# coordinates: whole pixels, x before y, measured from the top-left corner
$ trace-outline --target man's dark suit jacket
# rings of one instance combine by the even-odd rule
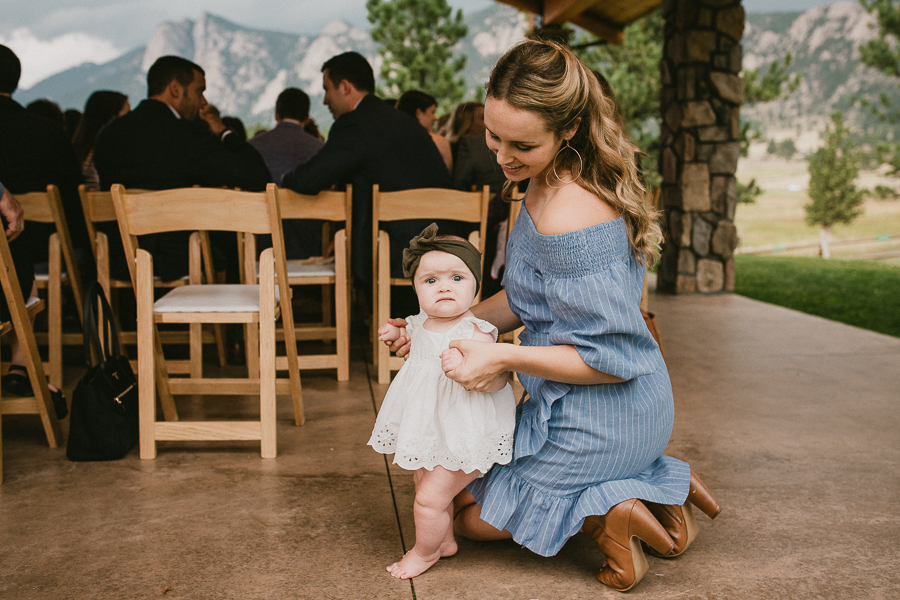
[[[280,121],[273,130],[255,136],[248,141],[262,156],[270,172],[272,182],[280,185],[284,174],[313,157],[324,146],[323,142],[305,132],[300,124],[288,121]],[[318,220],[296,219],[284,219],[283,224],[285,251],[288,259],[301,259],[322,254],[322,237],[321,232],[322,222]],[[268,246],[272,242],[259,239],[258,250]]]
[[[77,189],[81,181],[81,173],[73,148],[61,128],[48,121],[30,114],[20,105],[9,97],[0,96],[0,179],[11,194],[46,191],[47,184],[55,184],[59,188],[66,217],[74,245],[87,251],[87,235]],[[47,261],[47,240],[55,229],[53,225],[28,222],[22,234],[10,244],[23,295],[26,299],[30,293],[34,276],[34,263]]]
[[[326,144],[312,159],[285,175],[282,181],[284,187],[306,194],[315,194],[336,184],[353,186],[352,263],[354,274],[365,283],[371,282],[372,254],[372,185],[379,184],[381,191],[395,191],[418,188],[453,188],[452,183],[440,153],[426,130],[413,118],[393,108],[370,93],[364,97],[355,109],[340,116],[333,125]],[[403,248],[407,247],[411,238],[420,233],[428,223],[420,220],[395,222],[382,228],[391,236],[391,263],[394,276],[402,276],[399,270]],[[460,233],[442,225],[441,233]]]
[[[109,189],[112,184],[121,184],[128,188],[156,190],[198,186],[205,187],[234,187],[249,191],[263,191],[269,180],[269,172],[258,152],[246,142],[231,133],[220,142],[197,123],[177,118],[168,105],[160,101],[148,99],[141,102],[135,110],[110,122],[99,134],[93,154],[93,160],[99,174],[102,189]],[[176,279],[187,272],[187,236],[177,231],[175,235],[162,234],[140,239],[141,247],[153,253],[155,273],[164,279]],[[122,277],[122,264],[117,264],[115,256],[124,257],[111,246],[111,270],[115,277]],[[114,239],[121,244],[117,234]]]

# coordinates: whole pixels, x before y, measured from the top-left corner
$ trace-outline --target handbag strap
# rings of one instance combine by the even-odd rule
[[[83,344],[85,356],[85,362],[88,368],[92,367],[91,345],[93,341],[102,365],[120,355],[120,349],[117,329],[112,318],[112,311],[101,285],[96,281],[91,284],[83,303]],[[105,346],[101,341],[99,330],[100,322],[103,327],[103,340],[108,342]]]

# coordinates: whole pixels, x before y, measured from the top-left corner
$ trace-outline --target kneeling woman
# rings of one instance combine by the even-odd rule
[[[509,241],[504,291],[474,307],[472,313],[507,332],[525,324],[520,346],[462,341],[452,342],[464,355],[463,366],[448,374],[468,389],[483,390],[501,371],[517,371],[529,397],[518,409],[513,462],[495,467],[456,498],[455,532],[476,540],[511,538],[542,556],[556,555],[566,540],[583,528],[598,542],[607,560],[597,579],[621,591],[633,587],[648,569],[637,537],[663,556],[682,552],[697,533],[686,501],[692,501],[713,516],[718,510],[714,500],[691,473],[688,463],[662,455],[672,431],[674,410],[671,386],[664,360],[639,311],[644,265],[658,258],[659,227],[644,202],[645,191],[637,175],[635,148],[614,119],[614,102],[603,93],[594,75],[566,48],[553,43],[529,41],[512,48],[495,66],[488,85],[485,109],[488,143],[511,184],[530,179],[523,208]]]

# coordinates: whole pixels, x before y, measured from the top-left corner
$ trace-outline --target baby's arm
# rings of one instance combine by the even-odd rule
[[[442,364],[442,368],[447,375],[457,368],[462,365],[464,358],[461,352],[456,348],[450,348],[441,354]],[[501,390],[508,384],[508,370],[498,374],[494,381],[483,391],[488,392],[496,392]],[[484,342],[492,344],[496,342],[491,334],[483,332],[476,326],[472,337],[472,341]]]
[[[401,339],[410,340],[405,327],[401,327],[394,325],[389,322],[384,324],[378,331],[379,337],[378,339],[382,341],[389,346]]]

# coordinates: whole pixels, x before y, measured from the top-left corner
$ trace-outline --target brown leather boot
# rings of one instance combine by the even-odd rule
[[[598,581],[618,591],[628,591],[641,580],[649,568],[639,540],[642,540],[662,554],[667,554],[674,547],[674,542],[641,501],[636,499],[631,499],[620,503],[611,508],[605,516],[588,516],[581,528],[597,542],[606,558],[607,565],[601,568],[597,576]]]
[[[670,558],[680,555],[691,545],[698,535],[699,530],[691,508],[692,504],[708,515],[712,519],[716,517],[722,509],[706,486],[692,470],[691,472],[690,489],[687,500],[683,506],[665,505],[648,502],[646,506],[675,542],[675,546],[669,554],[661,555],[651,548],[647,549],[651,555]]]

